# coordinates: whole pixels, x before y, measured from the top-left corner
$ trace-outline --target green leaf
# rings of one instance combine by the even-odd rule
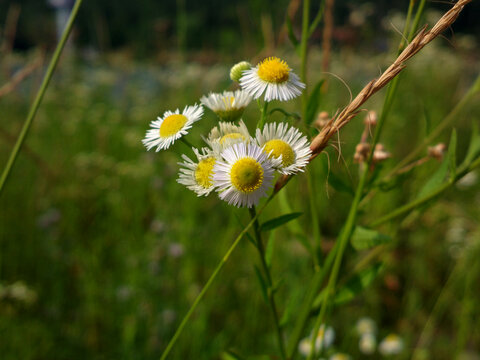
[[[383,268],[382,264],[378,263],[364,270],[363,270],[347,281],[347,283],[338,290],[334,299],[334,304],[343,304],[352,300],[366,288],[371,285]]]
[[[450,142],[448,149],[448,152],[447,157],[449,165],[450,179],[454,179],[456,174],[456,152],[457,138],[456,131],[455,128],[452,132]]]
[[[461,166],[461,167],[465,167],[470,165],[480,154],[480,138],[479,129],[477,123],[474,123],[473,125],[471,138],[470,141],[468,150],[464,160]]]
[[[320,80],[315,86],[312,91],[308,99],[307,108],[306,110],[305,121],[307,125],[311,123],[315,118],[316,113],[317,113],[320,102],[321,89],[323,84],[325,80]]]
[[[283,215],[273,219],[267,221],[260,226],[260,231],[269,231],[274,229],[288,222],[297,218],[303,214],[302,212],[296,212],[284,215]]]
[[[291,20],[287,15],[286,19],[287,31],[288,36],[294,47],[297,47],[299,44],[299,42],[294,33],[292,24]]]
[[[392,240],[390,236],[380,233],[375,230],[364,228],[365,227],[356,226],[354,231],[352,235],[351,242],[352,246],[357,250],[363,250],[367,249],[383,244],[390,242]]]
[[[275,236],[275,231],[271,231],[269,235],[269,236],[266,248],[265,256],[265,260],[268,267],[270,268],[273,255],[274,247]]]
[[[427,196],[436,191],[438,187],[444,183],[446,177],[448,172],[449,162],[445,158],[441,165],[424,186],[423,186],[418,195],[418,198],[422,198]]]
[[[266,304],[268,304],[269,303],[268,298],[268,293],[267,286],[263,277],[263,276],[257,266],[254,266],[255,272],[259,282],[261,289],[263,298]]]

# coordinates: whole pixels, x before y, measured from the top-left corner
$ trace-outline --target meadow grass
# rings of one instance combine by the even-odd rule
[[[233,209],[213,196],[202,200],[176,183],[177,163],[187,147],[178,141],[171,152],[147,153],[140,141],[150,121],[165,110],[196,103],[204,93],[229,87],[227,65],[168,64],[162,67],[112,57],[90,62],[67,56],[63,59],[36,118],[26,145],[41,162],[22,152],[1,199],[0,226],[0,277],[3,287],[21,281],[37,294],[29,301],[9,297],[0,300],[0,352],[5,359],[68,358],[108,358],[158,359],[192,301],[249,217],[246,209]],[[468,254],[480,240],[478,183],[455,186],[432,206],[420,208],[399,221],[384,224],[382,230],[394,238],[378,256],[384,266],[379,277],[363,293],[337,311],[332,310],[329,319],[337,334],[335,348],[360,359],[353,323],[363,315],[376,319],[382,336],[395,331],[405,339],[408,350],[414,347],[427,322],[436,322],[428,352],[433,359],[451,359],[454,353],[479,351],[480,333],[474,319],[480,315],[478,307],[469,306],[480,294],[470,285],[479,279],[479,268]],[[213,359],[230,349],[247,356],[271,354],[277,343],[270,316],[255,276],[256,251],[246,240],[239,245],[184,331],[170,357],[178,359]],[[412,59],[401,80],[381,141],[394,156],[378,168],[380,179],[446,117],[471,84],[478,61],[434,43]],[[299,219],[275,231],[273,278],[282,280],[276,294],[283,327],[292,328],[311,276],[312,258],[302,244],[304,235],[311,245],[313,230],[309,217],[307,175],[295,177],[260,217],[263,221],[291,210],[305,212]],[[324,251],[332,248],[348,214],[354,190],[360,175],[352,156],[364,127],[360,115],[340,133],[340,154],[331,147],[307,168],[316,189],[314,198]],[[433,159],[400,179],[396,187],[380,189],[374,198],[360,206],[359,223],[368,224],[415,197],[440,164]],[[341,77],[355,94],[393,60],[391,55],[366,56],[347,48],[333,54],[331,72]],[[17,134],[37,84],[32,76],[7,98],[0,99],[1,128],[8,133]],[[479,123],[480,106],[473,101],[456,117],[458,163],[467,151],[472,123]],[[332,114],[348,103],[349,96],[344,84],[332,77],[319,106]],[[347,248],[349,256],[338,279],[341,285],[366,254]],[[321,57],[314,48],[309,59],[309,84],[315,84],[323,75],[316,71]],[[217,121],[209,111],[192,131],[194,135],[205,134]],[[381,96],[372,98],[364,107],[380,111],[383,102]],[[11,143],[1,141],[0,162],[5,163]],[[243,116],[248,124],[255,124],[257,113],[252,106]],[[437,139],[448,144],[449,128]],[[308,127],[311,136],[318,131]]]

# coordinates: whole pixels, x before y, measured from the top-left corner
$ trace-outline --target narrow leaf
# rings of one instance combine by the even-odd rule
[[[223,352],[221,355],[221,359],[224,360],[244,360],[245,358],[230,350],[229,351]]]
[[[263,231],[269,231],[274,229],[288,222],[297,218],[303,214],[303,213],[299,212],[295,212],[289,214],[283,215],[273,219],[269,220],[262,224],[261,223],[260,230]]]
[[[442,163],[435,173],[433,174],[427,182],[422,188],[419,193],[418,198],[422,198],[430,194],[435,191],[438,187],[444,183],[446,177],[448,172],[449,162],[445,158]]]
[[[352,246],[357,250],[363,250],[367,249],[383,244],[390,242],[392,240],[390,236],[383,234],[371,229],[364,228],[357,225],[352,236],[351,241]]]
[[[325,80],[320,80],[315,86],[312,91],[309,97],[307,105],[305,122],[307,123],[305,124],[310,124],[314,119],[319,107],[321,94],[321,88]]]

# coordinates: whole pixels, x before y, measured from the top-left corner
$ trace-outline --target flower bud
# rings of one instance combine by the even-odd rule
[[[440,161],[442,160],[446,149],[446,145],[444,143],[440,143],[436,145],[431,147],[428,147],[428,156],[429,156],[436,159]]]
[[[376,111],[372,110],[368,112],[364,120],[364,124],[373,127],[377,125],[377,123],[378,117]]]
[[[240,78],[242,77],[242,73],[246,70],[250,69],[252,66],[249,62],[245,61],[243,61],[236,64],[231,68],[230,73],[230,77],[232,81],[239,82]]]

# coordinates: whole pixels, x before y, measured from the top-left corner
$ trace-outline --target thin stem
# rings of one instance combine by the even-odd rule
[[[263,107],[261,107],[261,116],[260,120],[257,124],[257,128],[263,128],[264,125],[267,117],[268,115],[268,106],[269,102],[265,101],[264,102]],[[260,107],[260,102],[259,105]]]
[[[268,266],[265,259],[265,252],[264,248],[257,214],[256,213],[255,207],[253,207],[248,209],[251,217],[254,222],[254,230],[256,242],[256,246],[261,262],[263,270],[267,279],[267,286],[268,284],[267,294],[271,311],[273,316],[278,341],[282,359],[286,359],[286,354],[285,345],[279,320],[277,308],[274,296],[273,282],[269,267]]]
[[[313,258],[315,267],[318,271],[320,264],[319,266],[319,261],[322,255],[321,252],[321,242],[320,227],[318,218],[319,218],[317,207],[315,201],[316,192],[314,188],[313,171],[312,165],[311,165],[310,171],[307,172],[307,183],[309,195],[309,201],[313,231],[314,244],[313,249]]]
[[[41,86],[31,107],[21,131],[8,160],[0,179],[0,196],[8,178],[19,152],[31,126],[33,120],[41,103],[60,57],[69,35],[73,27],[74,22],[81,4],[83,0],[76,0],[66,26],[58,43],[48,67],[47,71],[43,79]]]
[[[195,148],[183,135],[180,139],[186,146],[190,148],[190,149]]]
[[[312,22],[309,28],[309,37],[312,35],[315,30],[322,19],[324,13],[325,5],[325,0],[322,0],[318,11],[316,16]]]
[[[376,227],[395,218],[407,213],[425,203],[433,199],[439,195],[444,192],[452,186],[465,175],[469,172],[476,168],[480,166],[480,158],[479,158],[464,169],[459,171],[455,176],[453,180],[446,182],[431,193],[421,198],[415,200],[409,203],[374,221],[367,226],[371,227]]]
[[[179,326],[170,340],[161,356],[160,360],[164,360],[168,355],[181,334],[189,319],[202,299],[205,294],[208,290],[219,273],[243,237],[247,232],[254,224],[256,220],[276,194],[277,193],[273,193],[266,201],[264,205],[262,206],[254,217],[240,233],[234,241],[213,272],[187,312]]]
[[[424,140],[408,155],[392,169],[386,177],[388,179],[396,173],[407,164],[417,157],[420,152],[428,145],[430,145],[433,140],[440,135],[443,130],[457,119],[459,114],[464,108],[472,99],[476,94],[480,92],[480,73],[475,81],[467,92],[463,97],[457,104],[450,112]]]
[[[358,208],[363,195],[369,172],[373,158],[373,151],[370,152],[365,168],[362,173],[353,199],[345,225],[341,232],[338,240],[339,246],[338,250],[335,255],[334,264],[329,279],[326,290],[325,297],[322,302],[320,310],[315,322],[313,335],[317,333],[321,325],[325,320],[326,312],[329,305],[330,298],[334,293],[341,264],[346,247],[355,227]],[[373,150],[379,139],[386,117],[392,106],[395,94],[398,84],[398,76],[389,85],[387,89],[387,93],[381,115],[376,127],[371,145]],[[315,353],[315,341],[312,336],[312,351],[307,360],[311,360]],[[409,8],[414,5],[411,1]],[[408,29],[405,27],[404,35]]]

